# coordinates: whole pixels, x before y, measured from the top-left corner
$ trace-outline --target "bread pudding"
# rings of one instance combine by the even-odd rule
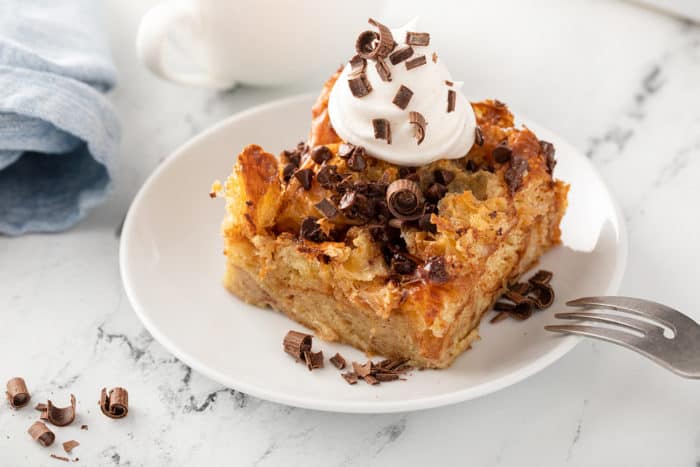
[[[357,54],[328,80],[311,111],[311,130],[307,141],[276,156],[253,144],[242,150],[228,179],[212,191],[227,200],[222,228],[226,261],[225,287],[246,302],[279,311],[311,329],[322,339],[347,343],[370,354],[406,360],[416,367],[446,368],[477,339],[480,319],[505,289],[536,263],[543,253],[560,242],[560,222],[566,209],[568,185],[553,178],[554,148],[525,127],[517,128],[506,104],[493,100],[470,103],[453,90],[458,85],[440,74],[440,98],[417,99],[421,84],[411,81],[411,74],[423,69],[432,80],[440,58],[428,52],[429,34],[387,29],[382,23],[372,22],[380,31],[367,31],[358,37]],[[361,102],[384,87],[395,97],[390,111],[378,115],[353,134],[350,127],[363,119],[365,109],[348,109],[333,102],[335,90]],[[446,145],[442,143],[456,128],[469,130]],[[451,128],[440,112],[451,118],[457,112],[464,113]],[[354,114],[349,123],[334,119],[333,114]],[[409,60],[422,62],[412,69]]]

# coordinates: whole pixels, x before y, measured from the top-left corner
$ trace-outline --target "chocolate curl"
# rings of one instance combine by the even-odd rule
[[[125,389],[120,387],[116,387],[107,392],[105,388],[102,389],[99,406],[103,414],[110,418],[117,419],[126,417],[128,413],[128,391]]]
[[[392,215],[401,220],[413,220],[417,219],[422,215],[423,197],[420,188],[415,182],[405,179],[399,179],[391,183],[387,189],[386,198],[387,206]]]
[[[311,335],[291,330],[288,332],[283,341],[283,345],[284,351],[293,357],[298,361],[302,359],[304,351],[310,351],[312,346],[312,337]]]
[[[409,114],[409,123],[413,124],[414,134],[414,138],[416,139],[418,146],[422,143],[425,137],[425,134],[427,123],[423,115],[418,112],[412,111]]]
[[[20,377],[11,378],[7,383],[7,389],[6,393],[10,406],[15,409],[21,408],[27,405],[31,398],[24,379]]]
[[[28,430],[28,434],[36,441],[44,447],[47,447],[54,443],[55,437],[54,433],[42,422],[38,421],[32,424]]]
[[[76,412],[75,410],[76,406],[76,401],[75,397],[72,393],[70,396],[70,406],[63,408],[55,407],[50,399],[47,402],[47,409],[46,409],[48,421],[54,425],[60,427],[69,425],[74,421]]]

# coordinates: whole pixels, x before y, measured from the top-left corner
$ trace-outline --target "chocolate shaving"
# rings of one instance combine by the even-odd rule
[[[515,307],[512,303],[504,302],[499,302],[501,301],[494,303],[493,309],[496,311],[502,311],[507,312],[512,311]]]
[[[392,101],[393,105],[394,104],[403,110],[405,110],[411,99],[413,95],[413,91],[412,91],[407,87],[402,84],[397,91]]]
[[[291,178],[291,177],[294,173],[296,171],[297,167],[296,165],[290,162],[285,165],[282,172],[284,182],[288,182]]]
[[[73,440],[70,440],[63,443],[62,444],[63,448],[66,453],[70,453],[74,448],[80,445],[81,444],[77,441]]]
[[[420,230],[432,233],[437,233],[437,226],[431,222],[432,217],[432,213],[426,213],[421,216],[418,220],[418,227]]]
[[[504,297],[515,303],[514,309],[509,312],[510,316],[518,320],[524,320],[529,318],[532,314],[533,310],[536,306],[533,300],[529,297],[521,295],[518,293],[511,290],[505,293]]]
[[[449,80],[446,80],[444,81],[446,85],[451,87],[452,86],[454,85],[454,82]]]
[[[366,59],[358,55],[354,55],[350,60],[349,63],[351,67],[351,71],[350,73],[354,75],[358,75],[365,72],[367,61],[366,63]]]
[[[43,403],[39,403],[33,408],[38,411],[42,411],[42,412],[47,410],[47,404]]]
[[[405,254],[400,253],[402,252],[398,252],[393,255],[391,262],[391,267],[392,271],[398,274],[402,275],[406,275],[411,274],[416,270],[417,264]]]
[[[327,240],[327,238],[323,231],[318,223],[318,218],[312,217],[310,216],[303,219],[300,228],[300,237],[307,240],[319,243]]]
[[[299,181],[304,190],[308,191],[311,187],[312,182],[314,174],[312,169],[307,168],[298,170],[294,173],[294,177]]]
[[[396,44],[390,29],[382,23],[370,18],[368,22],[379,29],[379,40],[374,50],[374,57],[366,57],[369,58],[386,58],[392,51]]]
[[[434,171],[434,178],[437,182],[442,184],[447,185],[453,181],[455,177],[454,172],[444,169],[438,169]]]
[[[349,170],[357,172],[361,172],[366,169],[367,165],[366,160],[364,157],[365,151],[363,147],[359,146],[356,147],[351,156],[347,159],[346,164]]]
[[[447,99],[447,112],[449,113],[454,111],[455,110],[456,102],[456,93],[454,90],[450,89],[448,90]]]
[[[84,424],[85,425],[81,425],[80,429],[83,430],[87,431],[88,429],[88,425]]]
[[[6,394],[8,400],[11,407],[15,409],[21,408],[25,406],[29,403],[31,396],[28,390],[24,379],[20,377],[15,377],[6,382],[7,389]]]
[[[358,381],[358,376],[356,373],[352,372],[346,372],[341,374],[341,376],[349,383],[347,384],[353,385],[357,383]]]
[[[391,131],[390,122],[386,119],[381,118],[377,118],[372,120],[373,129],[375,139],[381,139],[386,140],[387,144],[391,144]]]
[[[418,67],[426,64],[427,62],[425,55],[421,55],[406,61],[406,68],[407,70],[411,70]]]
[[[371,385],[375,385],[379,384],[379,380],[370,374],[363,378],[366,383]]]
[[[379,372],[374,375],[374,378],[379,382],[389,382],[394,381],[399,379],[399,375],[395,373],[391,373]],[[364,379],[367,380],[367,378]]]
[[[432,61],[435,63],[439,62],[438,61],[438,56],[437,52],[433,52],[432,55]]]
[[[303,351],[304,360],[309,371],[316,369],[323,368],[324,364],[323,353],[322,351],[316,352],[312,352],[309,350]]]
[[[366,96],[372,91],[372,87],[364,72],[358,75],[351,75],[348,80],[348,84],[351,91],[354,97],[360,98]]]
[[[503,312],[498,312],[494,317],[490,319],[490,323],[494,324],[499,322],[505,319],[509,316],[508,312],[501,311]]]
[[[126,417],[128,413],[128,392],[125,388],[118,387],[111,389],[107,392],[106,388],[102,388],[99,405],[103,414],[112,419],[118,419]]]
[[[391,72],[389,67],[383,59],[378,57],[376,61],[376,70],[382,81],[387,82],[391,82],[392,80]]]
[[[405,43],[409,45],[420,46],[428,46],[430,42],[430,34],[423,32],[407,32],[406,34]]]
[[[319,171],[316,176],[316,179],[320,186],[325,189],[333,189],[342,181],[343,177],[337,173],[337,167],[333,165],[324,165]]]
[[[506,171],[504,175],[505,180],[510,190],[512,196],[521,186],[523,177],[529,167],[527,159],[520,156],[512,156],[511,166]]]
[[[345,359],[338,353],[337,352],[334,356],[329,359],[329,360],[337,369],[341,370],[345,368],[347,364]]]
[[[442,284],[446,283],[449,279],[449,275],[446,269],[445,257],[441,256],[434,256],[427,261],[423,267],[423,269],[427,272],[428,278],[431,282],[438,284]]]
[[[325,146],[317,146],[311,151],[310,156],[313,161],[318,164],[322,164],[322,163],[327,161],[332,158],[333,154],[329,148]]]
[[[285,352],[294,357],[296,361],[300,361],[302,359],[304,351],[310,351],[312,346],[312,335],[290,330],[283,339],[283,347]]]
[[[374,58],[376,55],[376,51],[379,39],[379,35],[376,31],[366,30],[360,34],[356,40],[355,47],[359,57],[365,59]]]
[[[409,58],[413,55],[414,51],[412,47],[408,46],[397,50],[392,53],[389,57],[390,62],[394,65],[396,65]]]
[[[337,153],[338,157],[345,159],[346,159],[351,156],[354,150],[355,150],[355,146],[352,144],[348,143],[344,143],[339,146]]]
[[[519,294],[522,295],[526,295],[530,292],[531,288],[532,287],[528,284],[530,283],[523,282],[519,282],[521,283],[516,283],[509,286],[509,290]]]
[[[466,163],[465,165],[465,169],[470,172],[474,172],[478,170],[478,166],[477,165],[473,160],[469,159]]]
[[[28,430],[28,434],[36,441],[44,447],[47,447],[54,443],[55,437],[54,433],[42,422],[38,421],[32,424]]]
[[[425,192],[425,197],[432,202],[436,203],[445,196],[448,191],[447,187],[440,183],[432,183],[429,187]]]
[[[553,304],[555,297],[554,291],[550,284],[546,283],[538,282],[533,282],[532,284],[533,286],[532,299],[535,305],[539,309],[544,309],[549,307]]]
[[[413,126],[413,133],[418,145],[422,143],[425,137],[427,123],[425,119],[421,113],[413,111],[409,112],[409,121]]]
[[[531,284],[549,284],[553,277],[553,273],[549,271],[545,270],[540,270],[527,281]]]
[[[419,187],[415,182],[405,179],[400,179],[393,182],[388,186],[386,194],[386,200],[387,206],[392,215],[401,220],[413,220],[418,219],[422,214],[423,202],[423,197]]]
[[[314,205],[317,210],[327,218],[331,219],[338,215],[338,210],[333,203],[326,198],[324,198],[318,203]]]
[[[352,361],[352,367],[354,372],[357,376],[361,378],[365,378],[372,373],[372,363],[370,359],[366,363],[362,364]]]
[[[495,162],[500,163],[505,163],[509,162],[512,156],[512,151],[510,147],[508,147],[508,143],[504,140],[495,147],[492,152],[492,156]]]
[[[50,457],[54,459],[59,460],[66,462],[68,462],[71,460],[67,457],[61,456],[54,454],[50,454]]]
[[[74,395],[70,394],[70,406],[62,408],[55,407],[50,399],[47,402],[47,417],[49,422],[56,426],[66,426],[70,424],[74,421],[75,417],[76,400]]]
[[[475,126],[475,143],[479,146],[483,146],[484,142],[484,137],[482,132],[479,126]]]
[[[555,149],[552,143],[546,141],[540,140],[539,142],[542,150],[544,154],[548,172],[551,175],[557,162],[555,158]]]
[[[341,211],[348,217],[354,219],[361,219],[365,221],[372,217],[374,213],[370,201],[367,196],[357,191],[347,191],[340,200],[338,206]]]

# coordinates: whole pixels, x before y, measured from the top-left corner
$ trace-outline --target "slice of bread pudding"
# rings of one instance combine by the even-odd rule
[[[506,106],[496,100],[471,104],[477,120],[477,141],[464,159],[441,160],[416,168],[401,167],[370,157],[362,148],[343,143],[330,125],[327,109],[329,93],[338,76],[337,72],[326,84],[312,111],[312,128],[308,143],[281,154],[280,159],[253,144],[244,148],[220,193],[226,198],[226,213],[222,227],[227,265],[224,286],[234,294],[249,303],[278,310],[315,331],[321,339],[345,342],[370,354],[409,360],[412,366],[446,368],[478,338],[478,325],[483,315],[509,284],[534,265],[545,251],[560,242],[559,225],[566,208],[568,185],[553,178],[554,148],[526,128],[517,129]]]

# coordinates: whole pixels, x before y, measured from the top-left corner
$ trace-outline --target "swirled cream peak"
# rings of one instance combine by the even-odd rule
[[[394,164],[406,166],[418,166],[427,164],[439,159],[452,159],[464,157],[474,143],[476,123],[472,107],[461,91],[461,83],[453,82],[451,75],[430,44],[430,36],[416,29],[415,21],[397,29],[390,30],[395,46],[385,47],[388,28],[370,20],[380,30],[362,33],[358,38],[357,53],[343,69],[330,94],[328,108],[331,123],[335,131],[344,141],[364,147],[370,155]]]

